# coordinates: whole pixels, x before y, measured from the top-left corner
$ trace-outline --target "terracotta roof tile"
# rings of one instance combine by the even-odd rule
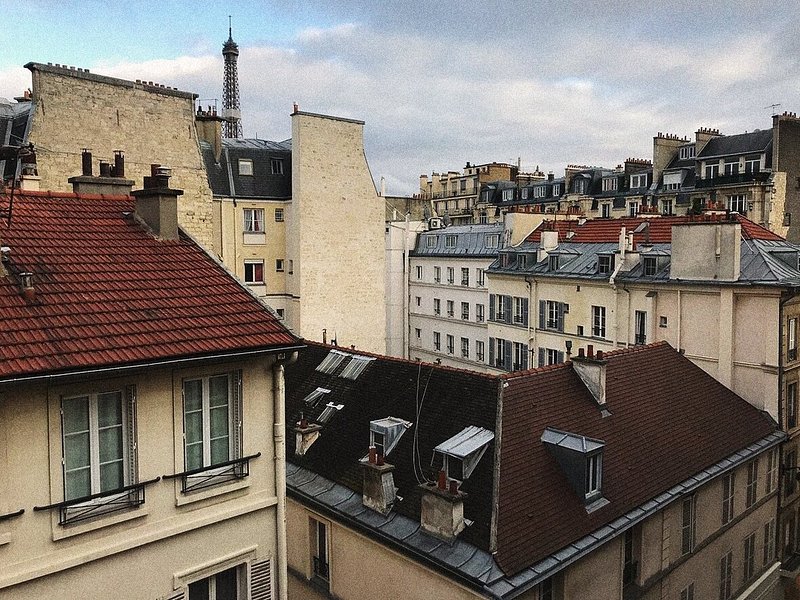
[[[282,347],[299,343],[264,306],[191,239],[182,235],[178,241],[159,241],[144,231],[129,215],[134,209],[134,201],[128,197],[47,192],[26,192],[15,195],[12,224],[0,223],[0,244],[10,247],[9,276],[0,278],[0,359],[0,378],[11,378],[207,354]],[[31,271],[37,299],[28,304],[20,293],[17,273]],[[8,198],[0,195],[0,205],[7,205]]]

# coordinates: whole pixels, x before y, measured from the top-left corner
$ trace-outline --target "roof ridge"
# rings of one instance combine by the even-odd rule
[[[13,195],[18,199],[28,196],[35,197],[64,199],[99,200],[130,200],[132,196],[125,194],[92,194],[47,190],[21,190],[17,189]],[[0,198],[6,197],[10,197],[10,191],[4,190],[0,192]]]

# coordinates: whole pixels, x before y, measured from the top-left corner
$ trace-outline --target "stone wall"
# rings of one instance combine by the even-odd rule
[[[208,249],[212,249],[212,197],[201,158],[194,121],[194,94],[154,84],[139,83],[97,75],[84,70],[32,63],[25,66],[32,72],[34,112],[29,137],[36,147],[41,190],[72,190],[67,178],[81,174],[81,150],[88,147],[93,153],[94,173],[98,175],[98,163],[100,159],[113,162],[113,150],[123,150],[125,157],[125,177],[135,180],[135,188],[142,188],[142,177],[150,174],[150,164],[157,163],[173,168],[171,186],[185,191],[179,202],[180,225]]]

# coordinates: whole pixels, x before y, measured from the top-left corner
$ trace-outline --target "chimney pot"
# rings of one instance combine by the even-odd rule
[[[450,494],[454,495],[458,494],[458,481],[454,480],[450,480],[449,485],[449,490]]]
[[[594,351],[593,344],[588,344],[587,347],[587,354],[588,358],[594,358]]]
[[[438,475],[438,479],[437,484],[439,489],[444,490],[446,490],[447,486],[447,478],[446,474],[444,470],[440,470]]]
[[[377,458],[377,454],[375,446],[370,446],[369,449],[369,459],[368,459],[371,464],[376,464]]]
[[[596,357],[598,360],[602,360],[603,358],[603,352],[602,350],[598,350],[596,356]]]
[[[124,156],[123,151],[117,149],[114,153],[114,176],[120,178],[124,177]]]
[[[82,176],[92,176],[93,172],[92,163],[92,154],[86,147],[82,151]]]
[[[107,161],[100,161],[100,177],[111,177],[111,164]]]
[[[582,348],[582,347],[578,349],[578,355],[580,358],[584,358],[585,357],[585,353],[584,348]]]
[[[378,453],[376,459],[376,463],[378,466],[382,466],[385,464],[384,455],[380,453]]]

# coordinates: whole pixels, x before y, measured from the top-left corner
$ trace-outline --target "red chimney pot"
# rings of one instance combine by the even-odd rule
[[[447,488],[447,478],[446,474],[444,470],[440,470],[438,476],[438,488],[441,490],[446,490]]]

